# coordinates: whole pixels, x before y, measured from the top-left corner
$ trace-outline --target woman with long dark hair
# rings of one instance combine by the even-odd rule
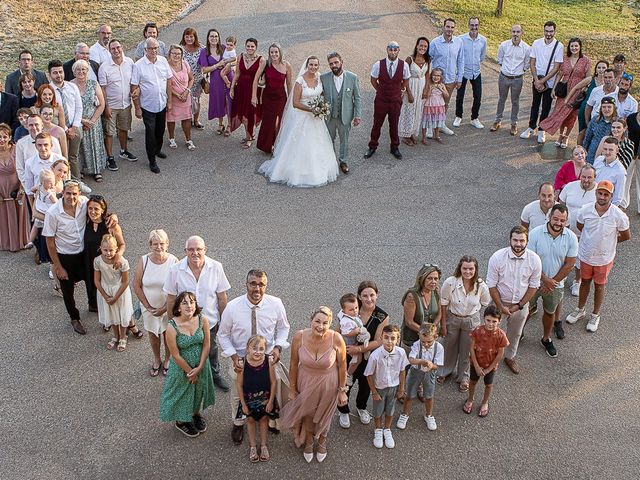
[[[427,76],[429,72],[431,60],[429,54],[429,40],[425,37],[419,37],[416,42],[412,55],[406,58],[405,62],[409,65],[411,76],[409,79],[409,89],[413,95],[414,100],[413,104],[408,102],[408,94],[404,93],[398,128],[400,137],[405,144],[412,146],[417,144],[416,136],[420,133],[420,129],[424,100],[422,96]]]

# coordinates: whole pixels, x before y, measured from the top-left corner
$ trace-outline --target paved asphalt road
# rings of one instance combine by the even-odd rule
[[[372,445],[372,426],[361,426],[354,416],[351,431],[341,431],[336,421],[329,437],[329,455],[324,464],[306,464],[287,433],[271,438],[272,462],[252,466],[247,460],[248,448],[231,446],[227,394],[218,394],[218,403],[205,413],[210,426],[205,435],[191,441],[158,419],[161,378],[150,378],[147,373],[151,358],[147,339],[130,341],[125,353],[109,353],[95,314],[82,313],[90,333],[81,338],[72,332],[61,300],[52,296],[45,265],[35,268],[28,253],[0,253],[2,286],[0,425],[0,479],[155,478],[386,478],[637,478],[640,430],[638,365],[640,361],[638,314],[638,215],[632,214],[633,240],[620,247],[598,333],[589,335],[582,324],[567,327],[567,339],[557,342],[559,357],[548,359],[539,343],[541,332],[539,317],[529,326],[518,355],[524,371],[517,377],[500,367],[490,416],[484,419],[461,412],[463,397],[450,382],[437,390],[435,413],[440,428],[428,433],[416,405],[406,432],[396,433],[396,449],[377,451]],[[159,226],[168,230],[176,255],[189,234],[200,234],[208,241],[210,255],[222,261],[232,286],[230,297],[242,295],[244,274],[258,265],[270,273],[269,291],[284,299],[294,331],[307,325],[309,311],[321,304],[336,305],[341,293],[354,290],[361,279],[375,279],[381,288],[379,303],[397,324],[401,321],[400,297],[424,262],[437,262],[448,276],[463,253],[477,254],[484,273],[490,253],[506,245],[508,229],[517,223],[522,206],[535,198],[538,183],[550,179],[560,163],[540,160],[535,143],[511,138],[506,130],[493,134],[463,124],[456,137],[445,137],[445,144],[402,149],[406,159],[400,162],[389,156],[386,136],[375,158],[362,160],[371,123],[373,96],[368,80],[369,65],[383,56],[388,40],[397,40],[406,56],[419,35],[438,35],[429,18],[411,1],[285,0],[277,2],[241,0],[225,4],[209,1],[162,33],[165,42],[175,42],[186,25],[195,26],[202,37],[211,26],[242,39],[255,35],[263,52],[272,41],[279,40],[296,70],[305,56],[340,50],[348,68],[359,74],[363,88],[364,123],[352,132],[351,174],[320,189],[294,189],[268,183],[253,171],[266,158],[254,149],[247,152],[239,148],[239,132],[227,139],[215,135],[211,124],[193,136],[198,149],[192,155],[182,146],[161,163],[162,175],[152,175],[142,160],[134,164],[121,161],[119,173],[105,172],[106,181],[99,188],[119,215],[127,242],[127,257],[133,265],[146,250],[147,231]],[[495,107],[495,70],[487,65],[481,120],[489,126]],[[131,150],[143,157],[143,134],[138,124]],[[576,300],[568,295],[564,311],[572,309]],[[527,42],[542,32],[530,32]],[[526,95],[522,115],[528,114]]]

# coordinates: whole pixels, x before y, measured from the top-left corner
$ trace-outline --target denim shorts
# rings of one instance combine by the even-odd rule
[[[434,370],[427,372],[411,367],[408,372],[406,383],[406,390],[407,398],[411,400],[416,399],[419,385],[423,385],[423,397],[426,399],[431,399],[434,394],[436,382],[436,371]]]

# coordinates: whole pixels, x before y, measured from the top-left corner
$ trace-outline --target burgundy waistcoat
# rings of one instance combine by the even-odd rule
[[[380,62],[378,81],[379,85],[378,86],[376,97],[380,96],[382,100],[402,102],[402,94],[401,90],[403,81],[404,60],[398,60],[393,77],[389,76],[387,64],[387,59],[382,59]]]

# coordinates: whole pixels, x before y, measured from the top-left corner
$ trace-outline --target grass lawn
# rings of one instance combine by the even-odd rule
[[[142,38],[142,31],[145,24],[150,21],[155,21],[161,27],[171,22],[175,17],[189,2],[188,0],[102,0],[94,1],[72,0],[38,0],[34,2],[27,2],[23,0],[3,0],[0,9],[0,76],[3,81],[6,75],[17,68],[19,52],[26,48],[33,52],[37,70],[45,71],[49,60],[55,58],[65,61],[73,57],[75,44],[81,42],[87,43],[90,47],[96,40],[96,31],[101,24],[107,23],[112,27],[113,37],[121,40],[127,49],[135,46]]]
[[[420,4],[441,22],[445,18],[450,17],[456,20],[458,33],[468,32],[467,25],[469,16],[478,16],[480,20],[480,32],[487,37],[489,56],[496,58],[498,45],[509,38],[512,24],[521,24],[524,30],[524,40],[529,44],[543,36],[543,24],[550,19],[558,24],[556,37],[566,46],[569,38],[578,37],[582,39],[584,52],[594,61],[602,58],[611,61],[616,53],[624,53],[628,63],[627,71],[640,75],[640,60],[638,36],[633,30],[635,23],[634,13],[625,0],[504,0],[504,8],[502,17],[494,16],[498,0],[419,0]],[[636,90],[639,85],[636,81]]]

